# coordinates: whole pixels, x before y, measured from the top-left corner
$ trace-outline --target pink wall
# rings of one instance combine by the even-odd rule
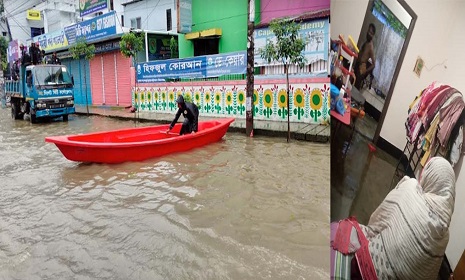
[[[330,8],[330,0],[261,0],[261,19],[260,23],[267,23],[273,19],[277,18],[303,15],[306,12],[316,11]]]

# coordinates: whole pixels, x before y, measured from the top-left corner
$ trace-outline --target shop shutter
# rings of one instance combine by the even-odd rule
[[[103,105],[104,103],[104,95],[103,93],[104,89],[104,85],[102,76],[103,74],[102,70],[103,68],[102,61],[103,59],[101,54],[97,54],[90,62],[90,74],[92,82],[91,83],[92,98],[93,104],[98,105]]]
[[[115,52],[111,52],[103,54],[103,75],[104,87],[103,91],[104,95],[104,104],[106,105],[117,106],[116,80],[115,76],[116,70]]]
[[[132,104],[131,89],[131,83],[130,85],[131,77],[130,71],[131,63],[131,58],[125,58],[120,52],[116,52],[116,70],[117,68],[116,76],[118,95],[118,102],[120,106],[128,106]]]

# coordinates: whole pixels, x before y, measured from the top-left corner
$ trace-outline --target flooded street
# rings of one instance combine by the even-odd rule
[[[329,279],[330,165],[330,145],[293,141],[289,145],[285,139],[258,137],[251,139],[239,133],[227,133],[222,141],[186,153],[170,155],[141,162],[112,165],[100,164],[85,164],[68,161],[53,144],[44,142],[45,136],[83,133],[121,128],[134,127],[134,122],[94,116],[70,116],[69,122],[58,121],[32,125],[27,121],[11,121],[9,108],[0,109],[0,251],[0,279]],[[136,124],[141,127],[150,123]]]

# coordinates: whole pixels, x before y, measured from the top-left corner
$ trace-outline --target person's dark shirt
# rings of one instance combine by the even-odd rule
[[[198,116],[199,114],[197,106],[193,103],[187,102],[185,102],[180,109],[179,107],[178,110],[173,121],[172,121],[170,125],[170,130],[176,124],[181,114],[182,114],[184,118],[187,118],[192,125],[192,128],[194,132],[198,132]]]
[[[59,58],[55,55],[52,55],[51,59],[49,60],[49,64],[57,64],[57,65],[61,64],[61,62]]]
[[[31,58],[33,64],[35,65],[39,64],[40,58],[40,49],[34,45],[31,45],[29,49],[29,54]]]
[[[27,49],[25,49],[21,51],[21,64],[23,65],[27,65],[31,63],[31,58],[27,51],[25,50]]]

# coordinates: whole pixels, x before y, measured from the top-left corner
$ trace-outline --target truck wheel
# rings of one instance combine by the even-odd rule
[[[63,121],[66,122],[68,121],[68,115],[63,115]]]
[[[16,120],[21,118],[21,114],[19,114],[19,104],[17,102],[13,102],[12,104],[11,102],[11,111],[12,119],[15,119]]]
[[[35,114],[31,112],[30,115],[30,120],[31,124],[33,124],[37,123],[36,114]]]

